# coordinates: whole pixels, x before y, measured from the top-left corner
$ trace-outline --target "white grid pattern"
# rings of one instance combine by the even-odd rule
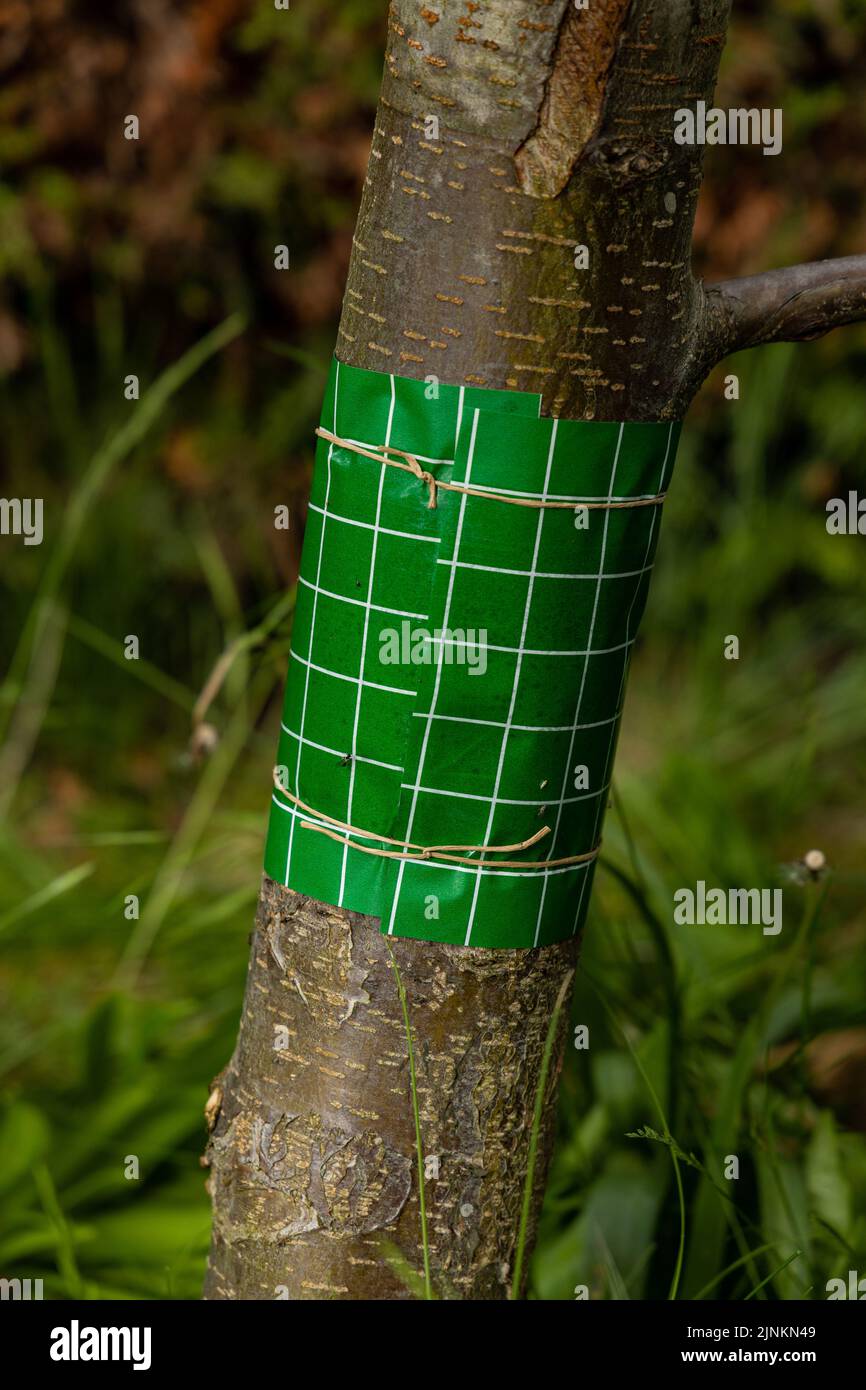
[[[477,649],[479,651],[493,651],[508,654],[516,654],[520,660],[524,656],[561,657],[589,656],[614,654],[633,645],[634,639],[606,648],[590,648],[570,650],[566,649],[542,649],[474,642],[458,639],[432,636],[428,639],[432,645],[439,645],[447,648],[458,647]]]
[[[430,615],[422,613],[393,608],[349,597],[321,587],[299,576],[299,583],[303,586],[318,594],[343,603],[399,617],[412,618],[426,621]]]
[[[435,633],[447,633],[457,571],[476,570],[528,579],[520,640],[516,646],[471,642],[451,636],[430,634],[429,642],[438,649],[429,711],[411,710],[413,718],[425,719],[415,781],[399,783],[401,790],[412,793],[404,839],[412,839],[421,794],[482,802],[489,806],[484,844],[491,838],[497,806],[557,807],[555,825],[546,853],[553,859],[564,806],[597,799],[596,833],[604,811],[610,780],[598,790],[566,797],[578,731],[608,727],[610,731],[605,769],[609,769],[629,661],[624,657],[617,711],[606,718],[580,722],[591,656],[630,651],[636,639],[631,633],[632,617],[645,577],[654,569],[650,561],[660,507],[653,507],[643,566],[632,570],[604,573],[611,513],[606,509],[598,572],[571,574],[537,570],[546,508],[539,509],[531,568],[522,569],[476,563],[459,559],[468,494],[461,494],[452,557],[433,561],[449,568],[443,616]],[[380,535],[441,546],[441,538],[386,527],[381,524],[386,468],[381,466],[374,522],[341,515],[330,508],[334,443],[329,442],[324,506],[311,503],[309,509],[322,517],[315,583],[302,576],[299,583],[313,594],[308,655],[292,650],[290,655],[306,669],[299,730],[282,725],[285,735],[296,742],[295,795],[300,795],[300,757],[304,746],[350,761],[346,824],[352,824],[356,765],[365,764],[401,774],[405,769],[398,765],[357,754],[364,688],[413,699],[419,692],[366,680],[365,675],[371,612],[428,623],[431,615],[372,602]],[[433,722],[439,720],[502,730],[492,797],[425,785],[423,776]],[[517,656],[507,717],[502,721],[439,713],[437,707],[448,650],[467,647]],[[525,644],[537,581],[594,581],[595,589],[586,648],[571,650],[526,648]],[[569,725],[545,726],[514,723],[513,717],[517,704],[523,658],[532,656],[582,658],[583,665],[574,719]],[[571,734],[560,797],[556,800],[507,798],[499,796],[511,732]],[[373,533],[366,599],[353,598],[320,586],[326,527],[330,522],[354,526]],[[358,677],[312,662],[319,597],[365,610]],[[333,749],[304,735],[312,670],[356,687],[350,750]],[[471,874],[474,880],[464,944],[470,945],[482,877],[542,878],[535,935],[538,944],[550,876],[591,869],[592,861],[547,868],[506,870],[483,861],[470,867],[418,859],[429,868]],[[674,427],[670,427],[657,493],[620,498],[614,493],[625,427],[619,426],[607,495],[582,499],[549,493],[559,422],[553,420],[542,493],[473,484],[476,490],[541,501],[566,501],[579,508],[582,502],[628,502],[660,494],[668,463]],[[606,648],[592,648],[603,584],[605,580],[636,579],[625,622],[625,641]],[[274,804],[291,816],[286,864],[286,883],[290,877],[295,821],[299,816],[324,828],[329,824],[273,797]],[[463,482],[470,485],[481,411],[475,408]],[[406,862],[399,861],[387,932],[394,932]],[[396,405],[396,377],[389,373],[390,401],[384,444],[390,445]],[[346,891],[349,845],[343,845],[338,903],[342,907]],[[337,409],[340,375],[338,361],[334,380],[333,433],[338,434]],[[455,444],[456,455],[465,397],[461,388]],[[453,464],[454,460],[413,455],[428,465]],[[576,924],[591,873],[584,873]],[[382,447],[351,439],[362,447]]]
[[[535,571],[540,550],[545,511],[541,508],[538,513],[531,568],[527,588],[515,673],[513,680],[509,707],[502,735],[496,775],[486,828],[482,843],[487,844],[490,840],[504,767],[506,750],[518,694],[523,656],[523,650],[529,623],[535,580]],[[483,867],[479,865],[474,884],[464,944],[470,945]],[[546,497],[553,461],[559,421],[554,420],[551,431],[551,436],[542,494],[542,501]],[[474,419],[477,425],[478,411]]]
[[[454,566],[461,569],[480,571],[523,577],[529,577],[531,572],[527,570],[488,565],[451,559],[438,558],[436,563],[445,566]],[[594,580],[599,577],[593,572],[580,574],[537,571],[533,574],[536,579],[569,580]],[[652,569],[652,565],[636,570],[610,573],[602,576],[603,580],[611,579],[615,580],[640,576]]]
[[[655,509],[651,521],[644,560],[644,571],[652,570],[653,566],[647,563],[652,549],[659,515],[659,510]],[[669,459],[674,425],[670,424],[665,454],[662,462],[657,491],[662,488]],[[572,936],[576,933],[581,917],[587,878],[582,885],[575,914]],[[626,635],[630,634],[632,614],[640,591],[640,579],[635,588],[626,618]],[[596,817],[593,839],[597,842],[601,827],[605,802],[600,801]],[[628,667],[628,663],[624,663],[617,706],[622,710]],[[606,768],[610,767],[617,725],[613,725],[611,731],[605,763]],[[607,785],[611,786],[611,778]],[[631,639],[632,645],[636,639]]]
[[[622,711],[621,707],[615,714],[604,719],[575,725],[571,723],[565,725],[545,726],[512,723],[511,728],[515,731],[537,733],[547,733],[570,732],[574,727],[578,731],[607,726],[615,723],[620,717]],[[449,715],[437,713],[415,711],[413,717],[488,727],[505,728],[505,722],[465,716]]]
[[[550,855],[553,856],[559,829],[566,786],[571,772],[577,727],[580,717],[589,664],[589,660],[601,588],[611,511],[605,511],[599,567],[589,631],[587,654],[584,661],[567,761],[565,766],[559,804],[550,845]],[[620,424],[608,492],[613,493],[625,426]],[[535,930],[534,945],[538,943],[547,889],[546,879],[542,884],[542,888]]]
[[[653,501],[659,494],[650,493],[631,495],[626,497],[610,495],[586,495],[578,498],[571,494],[560,494],[545,492],[540,494],[523,490],[511,489],[497,485],[487,485],[476,482],[473,487],[477,491],[491,493],[495,495],[505,495],[533,501],[556,501],[568,503],[578,510],[588,504],[612,504],[633,503],[637,501]]]
[[[304,747],[309,747],[334,756],[339,759],[348,759],[347,750],[339,750],[302,736],[283,722],[281,722],[281,728],[287,736],[302,743]],[[405,771],[404,766],[386,762],[361,755],[356,752],[353,756],[357,762],[401,773]]]
[[[364,672],[367,648],[383,495],[387,469],[383,465],[380,469],[367,592],[359,667],[358,688],[355,706],[351,750],[352,758],[350,773],[346,819],[347,824],[351,824],[355,786],[357,742],[364,685]],[[390,445],[396,401],[395,375],[390,374],[390,388],[391,396],[384,444],[386,449]],[[338,906],[344,905],[347,859],[349,848],[348,844],[343,845]]]
[[[610,783],[606,783],[600,790],[578,795],[553,799],[536,798],[532,799],[516,799],[496,796],[492,805],[507,805],[551,808],[558,806],[575,804],[594,799],[609,788]],[[485,795],[429,786],[421,785],[418,790],[427,794],[444,796],[450,798],[490,803],[491,798]],[[505,735],[503,742],[507,742],[507,734],[514,730],[514,725],[502,725]],[[401,789],[414,790],[416,783],[401,783]]]
[[[416,776],[404,839],[411,840],[428,746],[441,682],[444,649],[440,646],[430,710],[422,740]],[[387,934],[392,935],[404,875],[405,861],[400,860],[398,868],[397,879],[393,895]],[[476,409],[473,421],[465,479],[467,486],[470,481],[477,433],[479,413]],[[458,552],[463,529],[467,499],[467,493],[462,493],[461,497],[455,536],[455,557]],[[452,568],[449,578],[442,626],[447,627],[450,614],[456,571]],[[455,443],[455,456],[461,427],[464,395],[461,388]]]
[[[381,535],[388,535],[403,539],[438,545],[442,542],[439,537],[426,536],[381,526],[377,527],[372,523],[353,518],[347,517],[332,510],[327,512],[317,504],[309,503],[308,509],[327,517],[332,521],[367,530],[376,531]],[[336,446],[330,445],[330,451]]]
[[[309,670],[313,670],[346,683],[361,687],[376,689],[387,693],[410,697],[417,696],[417,691],[382,684],[336,671],[313,662],[293,650],[290,653],[290,658],[295,660]],[[304,708],[306,705],[306,690],[305,692]]]
[[[330,445],[327,454],[327,477],[325,497],[325,508],[323,515],[316,575],[316,584],[317,590],[321,577],[322,558],[324,550],[325,530],[327,523],[327,508],[332,480],[331,467],[334,446]],[[300,796],[300,768],[311,666],[307,664],[306,670],[295,772],[295,793]],[[294,844],[295,819],[293,816],[290,827],[286,860],[285,881],[287,887],[289,882]],[[337,430],[337,405],[339,388],[340,364],[337,360],[335,374],[333,416],[334,434]],[[317,611],[318,592],[314,592],[310,636],[310,651],[312,653]]]

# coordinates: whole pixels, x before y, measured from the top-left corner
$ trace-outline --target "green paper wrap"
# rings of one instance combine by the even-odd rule
[[[562,940],[581,929],[596,860],[545,868],[517,866],[587,854],[597,848],[607,799],[629,659],[644,606],[659,530],[661,505],[583,510],[579,504],[656,497],[668,488],[679,424],[558,421],[540,417],[539,395],[447,386],[356,369],[333,361],[322,414],[322,426],[346,442],[408,451],[436,478],[507,496],[568,501],[564,509],[526,507],[441,489],[431,510],[427,485],[408,472],[319,439],[306,529],[278,756],[282,785],[325,821],[274,790],[265,859],[268,876],[318,900],[380,918],[383,933],[490,948],[529,948]],[[546,825],[551,833],[529,848],[506,854],[465,853],[468,864],[370,854],[355,846],[395,851],[371,834],[423,846],[521,846]],[[369,833],[364,836],[336,829],[334,820]],[[311,823],[350,840],[342,844]]]

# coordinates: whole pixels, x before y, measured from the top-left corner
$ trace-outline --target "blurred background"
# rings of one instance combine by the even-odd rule
[[[43,1277],[46,1297],[198,1298],[209,1234],[202,1106],[234,1043],[258,884],[314,429],[336,325],[375,108],[385,31],[386,0],[292,1],[290,16],[262,0],[138,0],[119,8],[77,0],[0,0],[0,446],[3,496],[45,498],[44,544],[0,538],[0,1087],[0,1276]],[[532,1274],[532,1297],[665,1298],[680,1265],[679,1294],[709,1298],[825,1298],[828,1278],[866,1269],[866,757],[866,569],[862,538],[826,535],[824,502],[864,483],[866,328],[855,326],[811,345],[769,347],[728,360],[699,394],[686,424],[647,617],[633,667],[611,810],[573,1016],[590,1027],[590,1051],[568,1048],[554,1167]],[[747,149],[709,151],[695,242],[699,269],[709,280],[866,248],[865,0],[738,0],[717,104],[783,107],[786,143],[778,159]],[[672,892],[703,878],[712,886],[783,886],[786,928],[778,939],[750,927],[673,927]],[[193,715],[203,690],[214,735],[190,745]],[[817,847],[830,870],[816,883],[796,863]],[[291,247],[291,272],[273,270],[275,244]],[[123,139],[127,114],[138,114],[146,139]],[[740,401],[724,399],[725,373],[740,375]],[[722,659],[727,634],[740,636],[740,662]],[[726,1155],[740,1158],[739,1182],[723,1178]],[[292,512],[288,532],[273,527],[278,504]],[[128,376],[140,378],[141,402],[125,399]],[[139,660],[124,657],[127,636],[139,637]]]

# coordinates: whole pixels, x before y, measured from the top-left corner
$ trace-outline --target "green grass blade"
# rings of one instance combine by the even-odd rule
[[[721,1271],[708,1283],[694,1295],[694,1301],[699,1301],[731,1273],[748,1264],[759,1256],[775,1248],[777,1243],[771,1242],[749,1251],[730,1264]]]
[[[564,978],[557,996],[548,1026],[536,1091],[520,1220],[518,1230],[513,1274],[510,1295],[511,1300],[518,1300],[522,1280],[535,1176],[546,1085],[560,1015],[574,976],[574,970],[570,970]]]
[[[410,1088],[415,1132],[417,1169],[419,1189],[419,1201],[424,1271],[424,1296],[428,1301],[434,1298],[431,1277],[429,1244],[426,1209],[426,1200],[423,1150],[413,1045],[406,993],[390,941],[385,942],[390,956],[402,1009],[407,1046],[410,1075]]]
[[[587,976],[590,984],[608,1016],[622,1036],[653,1103],[662,1125],[667,1148],[671,1158],[677,1192],[680,1220],[680,1229],[677,1255],[668,1294],[669,1302],[677,1299],[685,1257],[686,1221],[685,1197],[677,1151],[680,1147],[671,1132],[665,1112],[654,1086],[626,1032],[596,984]]]
[[[803,1253],[801,1250],[795,1250],[792,1255],[776,1268],[754,1289],[747,1295],[745,1301],[749,1301],[768,1284],[797,1259],[801,1257]]]
[[[72,891],[93,873],[96,866],[93,862],[84,862],[62,874],[18,904],[0,917],[0,932],[68,892]]]

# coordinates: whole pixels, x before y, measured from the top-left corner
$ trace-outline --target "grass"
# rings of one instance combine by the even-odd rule
[[[671,1134],[666,1114],[651,1079],[626,1031],[617,1019],[603,997],[599,995],[605,1012],[615,1024],[629,1052],[663,1128],[662,1135],[657,1135],[651,1131],[644,1131],[664,1144],[670,1155],[676,1188],[679,1219],[679,1239],[674,1267],[669,1288],[668,1300],[676,1300],[679,1291],[684,1261],[686,1230],[686,1209],[680,1163],[682,1152]]]
[[[424,1275],[423,1287],[425,1300],[433,1300],[434,1296],[432,1281],[426,1202],[425,1169],[413,1042],[408,1000],[391,943],[386,940],[387,949],[389,954],[399,996],[404,1023],[409,1070],[410,1097],[415,1131],[419,1213]]]
[[[518,1299],[521,1294],[533,1195],[534,1191],[540,1139],[550,1065],[563,1007],[571,985],[573,972],[569,971],[564,978],[557,995],[547,1030],[539,1072],[529,1138],[527,1165],[517,1237],[510,1296],[512,1300]]]

